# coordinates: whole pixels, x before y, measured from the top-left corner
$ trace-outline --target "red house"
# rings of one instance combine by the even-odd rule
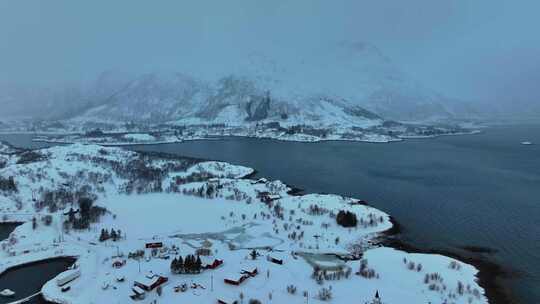
[[[212,263],[203,265],[202,268],[205,269],[215,269],[222,265],[223,264],[223,260],[214,259],[214,261]]]
[[[158,275],[155,275],[151,276],[146,276],[135,281],[134,285],[146,291],[150,291],[167,282],[169,278],[162,276]]]
[[[250,277],[246,275],[241,275],[239,274],[233,277],[225,278],[224,281],[227,285],[228,284],[236,286],[240,285],[243,282],[248,278]]]
[[[238,301],[234,299],[228,300],[230,299],[219,298],[218,300],[217,298],[217,303],[222,304],[238,304]]]
[[[283,259],[278,258],[270,255],[267,255],[267,261],[280,265],[283,265]]]
[[[241,274],[246,275],[250,277],[255,277],[258,273],[258,271],[256,267],[251,268],[243,269],[241,272]]]
[[[154,242],[150,243],[147,243],[145,244],[145,248],[150,249],[158,248],[162,248],[163,247],[163,243],[161,242]]]
[[[233,277],[226,278],[225,277],[224,282],[228,284],[237,286],[239,285],[243,282],[251,277],[255,277],[258,273],[258,271],[256,267],[252,267],[254,268],[249,268],[241,270],[240,274],[237,275]]]

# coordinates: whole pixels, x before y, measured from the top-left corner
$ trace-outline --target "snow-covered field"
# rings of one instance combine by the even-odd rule
[[[243,178],[253,173],[253,169],[219,162],[199,162],[189,159],[158,157],[111,147],[77,144],[5,156],[5,165],[0,171],[0,179],[8,184],[0,192],[0,212],[7,217],[19,214],[28,214],[26,223],[18,227],[7,240],[1,242],[0,272],[13,266],[59,256],[75,256],[81,275],[68,284],[72,289],[63,293],[53,279],[42,288],[44,298],[60,303],[160,303],[215,303],[219,299],[235,299],[239,303],[257,299],[264,303],[323,303],[321,294],[332,295],[323,301],[330,303],[370,303],[377,290],[386,303],[488,303],[483,290],[476,281],[477,269],[443,255],[411,254],[373,244],[373,238],[392,227],[389,216],[381,211],[361,204],[355,199],[332,195],[311,194],[299,196],[289,195],[290,188],[280,181],[252,180]],[[173,257],[194,254],[203,247],[211,255],[202,257],[203,264],[218,259],[224,262],[220,267],[195,274],[173,274],[170,267]],[[143,300],[130,300],[134,281],[143,279],[149,271],[167,277],[168,281],[159,292],[155,289],[147,292]],[[241,271],[256,268],[259,274],[248,278],[238,286],[226,284],[223,279],[237,277]],[[79,225],[87,207],[82,202],[89,197],[97,216],[81,229]],[[338,224],[337,218],[346,213],[356,219],[356,225],[347,228]],[[114,229],[118,239],[99,240],[103,230]],[[161,243],[163,247],[157,250],[145,249],[146,243]],[[175,292],[175,287],[187,283],[186,292]],[[267,257],[283,260],[282,266],[268,261]],[[138,259],[132,255],[139,250],[145,256]],[[118,268],[112,267],[114,261],[122,261]]]

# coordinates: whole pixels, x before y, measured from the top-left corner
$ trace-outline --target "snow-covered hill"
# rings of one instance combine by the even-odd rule
[[[472,113],[463,110],[460,102],[454,102],[424,87],[406,75],[376,47],[365,43],[341,43],[310,54],[273,51],[272,55],[261,53],[250,53],[236,62],[226,62],[214,72],[206,68],[183,71],[179,73],[153,73],[127,80],[111,82],[102,77],[91,92],[99,92],[88,97],[87,109],[82,114],[74,116],[74,121],[101,121],[174,122],[184,124],[208,124],[221,123],[237,125],[260,121],[277,121],[286,125],[304,124],[313,125],[353,125],[361,127],[380,124],[383,119],[418,121],[447,119]]]
[[[180,125],[207,124],[225,124],[231,126],[243,126],[261,122],[279,122],[283,125],[292,125],[305,124],[313,126],[324,126],[337,125],[367,127],[381,124],[382,120],[379,116],[343,98],[320,94],[291,98],[284,94],[274,95],[274,90],[258,83],[246,76],[229,76],[219,79],[215,84],[199,81],[182,74],[165,75],[151,74],[136,79],[110,97],[106,102],[87,110],[81,115],[74,118],[70,122],[101,122],[112,123],[119,122],[168,123]]]

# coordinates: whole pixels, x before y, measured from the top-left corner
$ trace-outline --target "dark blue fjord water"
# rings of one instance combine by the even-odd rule
[[[22,223],[0,223],[0,241],[1,241],[8,238],[11,233],[15,228],[21,224]]]
[[[10,269],[0,275],[0,290],[7,288],[16,292],[15,297],[0,297],[0,304],[6,303],[10,303],[14,301],[28,297],[40,291],[43,285],[60,273],[68,269],[69,266],[74,263],[72,259],[64,258],[60,258],[56,259],[52,259],[45,262],[34,263]],[[25,303],[32,304],[54,304],[44,300],[41,296],[38,296]]]
[[[0,297],[0,304],[13,302],[30,296],[40,291],[43,285],[61,272],[65,271],[74,261],[68,258],[59,258],[41,262],[24,265],[10,269],[0,274],[0,291],[7,288],[17,293],[12,297]],[[0,223],[0,241],[8,238],[10,234],[20,223]],[[54,304],[45,300],[41,296],[37,296],[24,303],[31,304]]]
[[[240,138],[231,138],[162,145],[133,147],[139,150],[165,152],[188,156],[227,161],[256,168],[261,176],[277,179],[311,192],[335,193],[365,199],[372,205],[389,213],[404,227],[403,235],[407,242],[424,249],[440,249],[455,250],[462,246],[489,247],[497,251],[487,257],[520,275],[503,282],[522,303],[540,303],[540,125],[520,125],[488,128],[481,134],[406,141],[392,144],[377,144],[346,142],[300,143]],[[30,142],[29,136],[0,135],[0,138],[19,146],[36,147],[43,145]],[[521,145],[520,141],[531,141],[537,144],[529,146]]]

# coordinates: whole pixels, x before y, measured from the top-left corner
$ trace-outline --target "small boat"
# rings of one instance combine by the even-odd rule
[[[533,143],[529,141],[524,141],[520,143],[523,145],[533,145]]]
[[[0,296],[7,297],[11,297],[15,295],[15,292],[9,289],[5,289],[1,291],[0,292]]]

